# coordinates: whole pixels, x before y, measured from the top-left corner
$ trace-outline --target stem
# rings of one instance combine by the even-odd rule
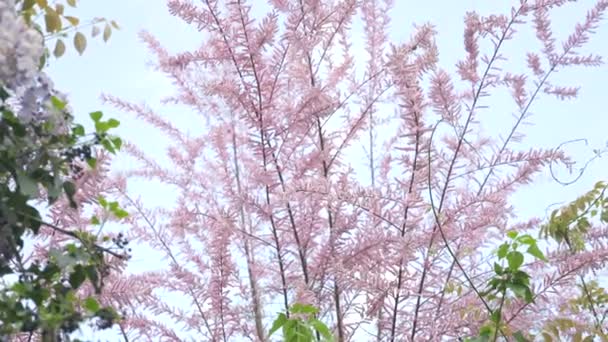
[[[257,277],[253,271],[252,267],[254,263],[253,256],[254,254],[248,238],[244,238],[244,243],[248,275],[249,277],[249,285],[250,285],[256,330],[257,337],[263,342],[265,338],[264,328],[262,322],[261,304],[260,303],[258,291]],[[233,160],[234,164],[237,189],[239,196],[242,196],[242,189],[240,175],[240,170],[237,150],[236,133],[236,128],[233,124],[232,134]],[[239,208],[240,220],[242,228],[245,229],[245,216],[243,204],[239,204]],[[250,235],[253,232],[249,231]]]
[[[496,321],[496,323],[494,333],[493,341],[496,342],[498,337],[498,332],[500,327],[500,323],[502,316],[502,309],[504,304],[506,291],[506,287],[504,290],[503,288],[501,299],[498,310],[498,318]]]
[[[397,292],[395,296],[395,301],[391,325],[391,330],[390,341],[392,342],[395,340],[397,316],[398,316],[398,309],[400,298],[400,293],[402,284],[403,270],[403,265],[404,259],[400,258],[399,269],[397,279]],[[412,172],[408,188],[408,197],[413,191],[420,150],[420,144],[421,134],[419,130],[416,130],[414,154],[414,158],[412,168]],[[404,212],[403,222],[401,228],[401,237],[405,237],[406,228],[410,206],[406,205]],[[414,112],[415,127],[419,127],[419,113]],[[420,304],[421,296],[418,296],[417,301],[417,308]],[[416,322],[417,314],[416,311],[414,322]],[[425,277],[426,273],[423,273],[423,277]],[[419,289],[419,293],[421,293],[422,289]],[[422,286],[423,282],[422,280],[420,286]]]

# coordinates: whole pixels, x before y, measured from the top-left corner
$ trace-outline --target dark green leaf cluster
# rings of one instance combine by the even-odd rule
[[[85,162],[95,168],[95,150],[102,148],[114,154],[122,145],[121,139],[107,133],[112,129],[118,127],[119,123],[116,119],[101,121],[101,112],[90,113],[95,125],[95,133],[87,135],[82,125],[74,125],[67,131],[56,130],[46,122],[24,122],[4,104],[10,93],[0,87],[0,208],[0,277],[17,276],[17,283],[8,283],[0,288],[0,337],[18,333],[39,332],[43,338],[55,341],[77,329],[84,320],[95,319],[99,328],[109,328],[118,318],[113,308],[100,305],[93,296],[82,300],[76,295],[78,289],[87,282],[99,294],[108,271],[103,255],[111,250],[99,245],[97,236],[82,232],[75,232],[44,223],[33,202],[45,199],[47,204],[52,204],[65,195],[72,207],[78,207],[74,197],[78,189],[71,179],[77,178]],[[28,235],[36,235],[43,224],[71,237],[76,241],[50,252],[48,260],[27,265],[22,261],[24,240]],[[117,203],[100,199],[101,206],[109,213],[120,219],[128,215]],[[71,123],[71,115],[66,109],[66,103],[55,97],[51,97],[52,109],[62,113],[66,122]],[[112,240],[117,249],[125,249],[126,241],[120,236]],[[94,217],[92,224],[100,224],[98,219]]]

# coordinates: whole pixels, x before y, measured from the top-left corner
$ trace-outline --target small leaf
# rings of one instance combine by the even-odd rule
[[[19,171],[17,173],[17,181],[19,186],[19,190],[26,196],[31,197],[38,195],[38,183],[23,172]]]
[[[25,0],[23,3],[22,7],[22,11],[26,11],[32,9],[36,2],[35,0]]]
[[[45,27],[47,32],[51,33],[59,31],[62,29],[62,23],[60,18],[58,14],[53,10],[49,8],[46,12],[45,17]]]
[[[99,27],[95,26],[92,27],[91,36],[93,37],[97,37],[95,36],[99,35],[100,31]]]
[[[43,9],[47,8],[48,7],[48,3],[47,0],[36,0],[36,2],[39,6],[40,7]]]
[[[116,152],[116,150],[110,141],[106,139],[105,139],[101,141],[101,145],[109,152],[113,154],[117,153]]]
[[[531,244],[527,250],[527,253],[541,260],[546,262],[548,261],[547,259],[542,252],[535,243],[532,246]]]
[[[65,19],[73,26],[77,26],[79,25],[80,19],[76,17],[70,16],[64,16]]]
[[[333,337],[328,327],[322,322],[316,319],[312,319],[310,323],[314,328],[315,330],[319,332],[321,336],[323,336],[325,340],[329,341],[333,341]]]
[[[122,144],[122,139],[118,137],[112,137],[111,140],[117,150],[119,150],[121,148]]]
[[[113,27],[118,30],[120,30],[120,28],[116,21],[112,20],[111,23],[112,27]]]
[[[524,258],[523,254],[517,251],[512,251],[508,253],[507,258],[508,263],[511,270],[517,270],[523,264]]]
[[[103,196],[99,196],[97,199],[100,205],[104,208],[106,208],[108,206],[108,202],[107,201]]]
[[[523,244],[531,245],[536,243],[536,241],[531,235],[527,234],[523,235],[522,235],[517,238],[517,241]]]
[[[517,231],[508,231],[510,232],[506,232],[508,233],[506,234],[509,238],[514,239],[517,237],[518,233]]]
[[[87,159],[87,164],[93,169],[95,169],[96,168],[97,162],[96,158],[91,158]]]
[[[65,52],[66,48],[65,44],[62,39],[57,39],[53,53],[56,58],[58,58],[62,56]]]
[[[85,130],[83,126],[79,124],[78,124],[74,126],[72,130],[72,133],[77,136],[84,136],[85,134]]]
[[[501,317],[501,311],[497,310],[496,310],[491,314],[490,318],[492,322],[496,323],[500,321]]]
[[[66,2],[72,7],[76,7],[76,0],[67,0]]]
[[[74,271],[70,274],[69,278],[69,282],[72,288],[74,289],[78,289],[86,279],[86,275],[82,266],[81,265],[77,265],[74,267]]]
[[[117,209],[113,211],[114,215],[119,219],[121,219],[125,218],[129,216],[128,212],[122,209]]]
[[[294,313],[301,313],[314,314],[318,312],[318,309],[311,305],[298,303],[296,303],[291,307],[290,311]]]
[[[507,254],[509,247],[510,246],[506,243],[503,243],[498,249],[497,254],[499,258],[500,259],[504,258]]]
[[[76,208],[77,206],[76,202],[75,202],[73,197],[76,192],[76,187],[74,183],[67,181],[63,183],[63,188],[66,193],[67,196],[69,201],[72,208]]]
[[[81,32],[77,32],[74,37],[74,45],[79,54],[82,55],[86,48],[87,44],[86,37]]]
[[[60,111],[65,109],[66,105],[66,102],[62,101],[62,100],[55,96],[51,96],[51,102],[56,109],[60,110]]]
[[[107,42],[109,39],[112,33],[111,26],[107,24],[106,24],[104,28],[103,37],[104,42]]]
[[[90,115],[91,119],[95,122],[97,122],[102,118],[103,114],[101,111],[97,111],[90,113]]]
[[[96,313],[100,308],[100,306],[98,302],[95,298],[91,297],[87,297],[84,301],[83,306],[89,311],[93,313]]]
[[[287,322],[287,318],[285,314],[284,313],[280,313],[277,318],[274,322],[269,333],[269,335],[271,335],[282,327],[283,327],[286,322]]]
[[[119,127],[120,123],[121,122],[117,120],[112,118],[113,119],[109,119],[107,122],[108,127],[113,128]]]

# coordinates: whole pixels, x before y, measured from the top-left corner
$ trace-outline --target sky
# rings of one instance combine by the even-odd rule
[[[78,56],[72,48],[59,61],[52,61],[49,72],[58,89],[67,92],[78,121],[89,123],[88,112],[102,110],[108,116],[117,118],[123,123],[116,133],[155,155],[164,155],[164,138],[155,136],[156,131],[143,129],[136,119],[102,104],[99,98],[101,93],[115,95],[137,103],[145,102],[161,112],[177,126],[194,132],[197,128],[203,129],[203,123],[196,125],[187,109],[173,106],[162,107],[159,100],[172,93],[172,85],[162,74],[155,72],[148,62],[153,58],[137,35],[143,29],[153,33],[170,52],[184,51],[197,47],[203,38],[201,33],[169,14],[164,0],[81,0],[76,12],[80,18],[103,17],[116,20],[122,29],[114,32],[109,42],[105,43],[100,39],[90,40],[84,56]],[[606,92],[606,82],[608,78],[608,65],[592,69],[579,68],[557,74],[553,81],[566,80],[582,87],[578,99],[571,101],[557,101],[545,96],[538,101],[533,109],[532,125],[523,129],[528,136],[522,147],[554,147],[564,141],[585,138],[589,142],[569,145],[567,149],[581,165],[593,155],[592,148],[606,148],[608,120]],[[431,22],[437,26],[441,65],[453,72],[455,61],[462,56],[462,20],[467,10],[476,10],[482,14],[498,12],[504,13],[516,1],[482,0],[395,0],[396,6],[390,14],[393,20],[390,30],[390,38],[397,43],[409,37],[413,23]],[[608,180],[608,155],[592,161],[579,181],[567,187],[558,184],[547,175],[539,177],[537,182],[514,195],[513,204],[522,216],[543,215],[549,205],[568,201],[588,190],[599,180]],[[576,21],[584,18],[584,10],[592,6],[595,1],[579,0],[581,11],[562,11],[554,18],[556,35],[563,37],[572,30]],[[490,111],[484,112],[488,134],[497,134],[513,120],[509,110],[501,111],[502,105],[499,98],[498,103],[492,103]],[[608,40],[608,24],[604,23],[598,30],[586,50],[598,53],[608,58]],[[150,203],[163,203],[168,197],[156,188],[134,187]],[[534,35],[528,34],[509,50],[516,54],[536,45]],[[353,36],[355,53],[364,53],[359,37]],[[142,269],[151,264],[136,256],[135,260]],[[263,0],[251,0],[255,11]],[[355,35],[362,30],[360,24],[355,23]],[[84,29],[88,37],[91,29]]]

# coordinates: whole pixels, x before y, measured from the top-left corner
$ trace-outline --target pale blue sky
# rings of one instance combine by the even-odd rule
[[[69,93],[71,103],[80,122],[89,122],[87,113],[101,109],[109,116],[118,118],[123,123],[118,133],[125,138],[139,144],[144,150],[160,156],[164,154],[163,138],[158,138],[155,130],[148,130],[128,115],[101,104],[98,96],[103,92],[122,97],[137,103],[145,101],[167,117],[177,126],[194,130],[197,126],[194,117],[181,107],[160,107],[159,99],[172,93],[171,84],[161,74],[154,72],[146,63],[152,57],[136,34],[143,29],[149,30],[171,51],[179,51],[198,46],[202,36],[196,29],[169,15],[163,0],[81,0],[77,14],[82,18],[99,16],[117,20],[123,29],[114,33],[106,45],[100,39],[90,41],[84,56],[78,57],[72,48],[64,58],[52,62],[50,72],[58,88]],[[608,65],[593,69],[580,68],[557,74],[552,80],[575,80],[574,85],[582,85],[579,98],[574,101],[558,102],[544,95],[533,108],[534,115],[531,120],[536,125],[525,127],[527,135],[524,146],[551,147],[569,139],[588,138],[590,146],[586,148],[581,144],[568,148],[581,163],[591,156],[591,149],[606,147],[608,122],[606,86],[608,79]],[[477,10],[483,14],[503,11],[519,1],[483,0],[395,0],[396,6],[392,13],[391,38],[398,43],[409,36],[413,22],[422,23],[429,21],[437,25],[439,33],[438,41],[442,66],[453,72],[454,61],[462,56],[462,19],[466,10]],[[539,182],[521,191],[514,199],[514,203],[522,215],[542,215],[549,204],[569,200],[589,189],[598,180],[608,180],[608,155],[591,163],[585,174],[576,184],[566,187],[555,184],[548,176],[540,177]],[[491,109],[482,114],[492,117],[486,121],[488,132],[503,132],[512,121],[510,107],[503,110],[503,102],[492,102]],[[591,7],[595,1],[579,1],[582,11],[561,11],[555,19],[558,24],[554,29],[559,38],[570,32],[576,22],[584,17],[584,9]],[[608,57],[608,36],[608,24],[604,23],[585,51],[595,52]],[[512,51],[521,61],[525,56],[521,53],[531,46],[536,46],[535,38],[528,32],[517,40],[517,45],[507,46],[507,51]],[[137,192],[145,196],[147,203],[161,203],[167,196],[158,188],[138,188]],[[363,51],[355,36],[355,51]],[[252,0],[254,7],[263,0]]]

